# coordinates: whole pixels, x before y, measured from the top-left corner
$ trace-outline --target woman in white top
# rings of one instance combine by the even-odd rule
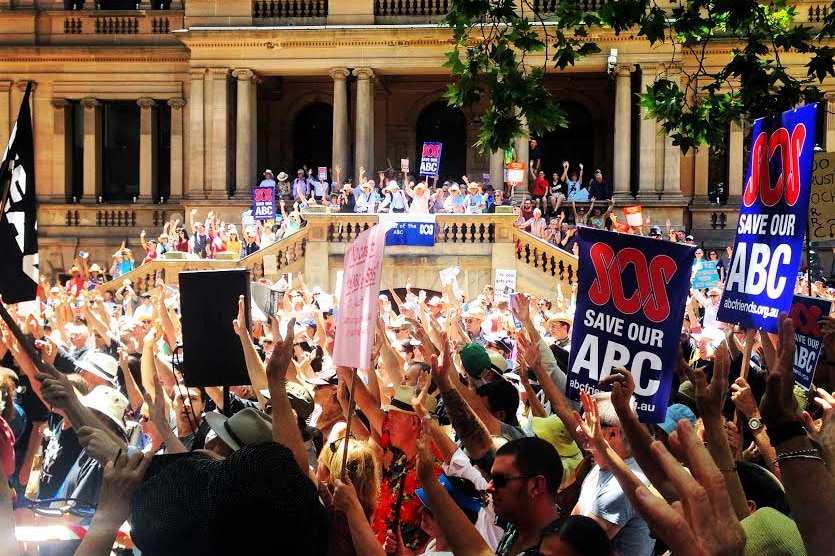
[[[541,209],[537,208],[533,210],[533,218],[530,219],[520,224],[513,224],[522,229],[526,229],[533,235],[538,238],[545,239],[546,237],[547,221],[542,216]]]
[[[412,200],[408,212],[413,213],[429,213],[429,210],[431,195],[425,182],[419,182],[413,189],[410,182],[406,181],[405,184],[405,189],[406,193]]]
[[[367,181],[362,184],[360,193],[356,196],[356,213],[374,213],[376,210],[376,206],[379,201],[379,197],[372,186],[374,186],[373,182]]]

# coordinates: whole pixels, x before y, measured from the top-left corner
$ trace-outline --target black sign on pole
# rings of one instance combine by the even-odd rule
[[[229,386],[250,384],[245,359],[239,338],[233,328],[233,321],[237,316],[239,296],[244,295],[246,326],[250,330],[250,272],[246,269],[199,271],[180,272],[179,277],[183,335],[183,371],[185,383],[189,386]]]

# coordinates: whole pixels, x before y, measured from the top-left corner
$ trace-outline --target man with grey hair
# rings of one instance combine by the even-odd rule
[[[612,542],[612,546],[615,554],[634,556],[651,556],[656,541],[651,537],[648,525],[630,503],[613,473],[605,466],[604,459],[597,456],[594,442],[588,442],[587,446],[595,458],[596,463],[583,482],[578,501],[572,512],[575,515],[583,515],[591,518],[603,528]],[[629,445],[621,427],[619,418],[611,401],[611,394],[603,392],[592,396],[597,402],[599,419],[602,427],[603,435],[611,448],[618,454],[641,481],[649,486],[649,481],[632,456]]]

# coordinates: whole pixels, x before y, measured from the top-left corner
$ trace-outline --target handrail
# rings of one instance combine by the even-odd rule
[[[569,283],[576,281],[578,265],[578,257],[524,231],[513,227],[512,236],[516,244],[516,256],[517,260],[542,272],[547,275]]]
[[[136,267],[132,271],[97,287],[102,291],[114,291],[119,288],[125,279],[130,279],[137,293],[148,291],[155,283],[158,277],[163,279],[167,285],[178,285],[178,274],[183,271],[245,268],[250,270],[253,281],[279,273],[290,273],[297,272],[303,263],[310,230],[305,226],[293,234],[240,259],[229,260],[213,259],[157,259]]]

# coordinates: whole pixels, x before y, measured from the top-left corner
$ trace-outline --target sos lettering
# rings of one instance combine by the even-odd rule
[[[666,255],[658,255],[649,260],[643,252],[634,248],[621,249],[616,255],[611,247],[603,243],[594,243],[589,251],[596,276],[589,293],[590,300],[598,306],[604,305],[611,300],[618,311],[627,314],[636,314],[640,309],[651,322],[660,323],[670,315],[670,306],[666,287],[678,269],[674,260]],[[625,292],[623,276],[630,268],[636,279],[637,287],[634,292]]]
[[[440,156],[441,148],[441,144],[433,143],[424,143],[422,153],[422,157],[427,158],[436,158]]]
[[[767,133],[761,132],[754,141],[751,153],[751,172],[743,192],[743,206],[750,207],[759,199],[765,207],[774,207],[781,199],[785,199],[787,206],[794,206],[800,197],[801,181],[799,161],[806,136],[806,126],[798,123],[789,135],[787,128],[779,128],[769,137]],[[769,166],[778,150],[780,155],[781,171],[772,187]]]
[[[819,321],[822,317],[822,312],[820,307],[814,305],[808,306],[801,303],[794,303],[791,308],[790,317],[795,326],[796,332],[815,337],[820,337],[821,333]]]

